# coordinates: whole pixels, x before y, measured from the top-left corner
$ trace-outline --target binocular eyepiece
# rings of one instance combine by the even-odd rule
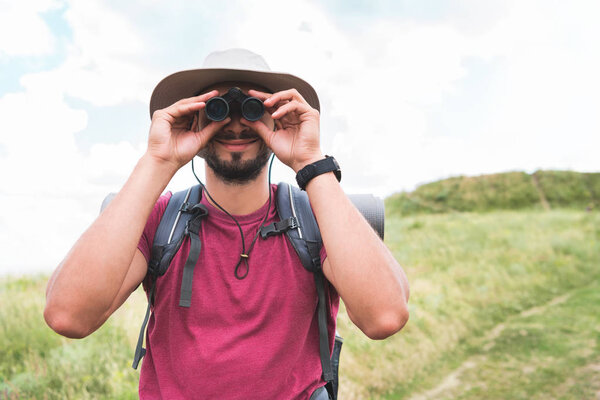
[[[208,119],[214,121],[223,121],[230,113],[230,108],[234,106],[235,103],[239,104],[242,116],[249,121],[255,121],[260,119],[264,113],[264,105],[262,101],[256,97],[252,97],[244,93],[237,86],[229,89],[227,93],[222,96],[213,97],[206,102],[205,113]]]

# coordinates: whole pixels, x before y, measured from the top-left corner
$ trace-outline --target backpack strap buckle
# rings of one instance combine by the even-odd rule
[[[193,203],[190,203],[186,201],[182,203],[178,211],[184,213],[189,213],[192,207]]]
[[[190,235],[190,232],[198,236],[201,224],[201,220],[208,215],[208,211],[204,205],[199,203],[192,206],[188,212],[192,214],[192,218],[186,222],[186,226],[184,232],[185,235]]]
[[[297,229],[299,226],[298,221],[296,217],[292,216],[284,220],[272,223],[266,226],[261,227],[260,232],[261,238],[265,239],[269,237],[281,234],[293,229]]]

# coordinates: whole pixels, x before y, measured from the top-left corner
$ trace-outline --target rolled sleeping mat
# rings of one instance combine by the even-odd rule
[[[383,200],[370,194],[350,194],[348,197],[369,223],[382,240],[384,239],[384,223],[385,209]],[[101,207],[101,212],[104,210],[116,195],[116,193],[109,193],[103,201]]]
[[[371,194],[349,194],[348,197],[369,223],[382,240],[384,239],[385,206],[383,200]]]
[[[101,212],[109,205],[109,204],[114,198],[117,194],[118,193],[112,192],[106,196],[101,205],[100,213]]]

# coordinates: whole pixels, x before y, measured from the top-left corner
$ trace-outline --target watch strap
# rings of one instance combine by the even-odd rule
[[[326,155],[324,159],[315,162],[307,165],[296,173],[296,180],[300,189],[305,190],[306,186],[310,180],[319,175],[330,172],[334,172],[338,182],[341,181],[341,170],[337,162],[334,157]]]

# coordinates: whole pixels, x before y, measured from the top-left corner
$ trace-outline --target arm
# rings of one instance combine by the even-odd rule
[[[327,258],[323,266],[324,274],[340,295],[353,322],[370,338],[381,339],[391,335],[400,330],[408,320],[407,304],[409,291],[406,275],[387,248],[343,192],[333,173],[327,173],[314,178],[308,184],[306,189],[318,223],[327,253]],[[306,165],[323,158],[319,142],[319,112],[311,108],[295,89],[271,94],[250,90],[251,95],[261,98],[275,121],[277,129],[274,133],[260,121],[244,123],[257,131],[281,161],[297,172]]]
[[[407,303],[409,294],[408,282],[405,274],[383,242],[343,192],[333,173],[328,173],[319,176],[310,181],[306,189],[318,223],[327,253],[327,258],[323,266],[324,275],[336,289],[345,303],[349,318],[371,339],[383,339],[397,332],[404,326],[408,319]]]
[[[62,335],[79,338],[90,334],[103,324],[106,320],[127,298],[143,279],[147,269],[146,260],[137,247],[147,220],[156,201],[176,171],[188,162],[228,120],[210,124],[198,132],[189,128],[192,116],[205,105],[204,101],[217,93],[211,92],[201,96],[182,100],[167,108],[154,113],[148,143],[148,150],[140,160],[122,189],[109,205],[78,240],[51,277],[47,287],[44,317],[50,327]]]
[[[143,279],[146,273],[146,261],[137,246],[147,219],[158,197],[170,179],[170,173],[145,155],[138,163],[125,185],[109,205],[79,239],[53,274],[47,287],[47,300],[44,316],[49,326],[59,333],[69,337],[84,337],[96,330],[120,306]]]

